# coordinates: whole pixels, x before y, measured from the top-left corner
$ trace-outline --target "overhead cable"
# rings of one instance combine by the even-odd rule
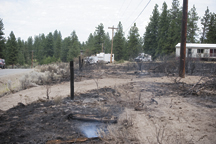
[[[135,10],[137,10],[137,9],[143,1],[144,0],[141,0],[139,4],[138,4],[136,8],[131,14],[128,18],[127,16],[126,23],[128,21],[130,17],[134,14]]]
[[[149,4],[151,0],[149,0],[149,1],[140,13],[137,17],[132,23],[126,30],[125,33],[132,25],[133,24],[134,24],[139,17],[148,5]]]

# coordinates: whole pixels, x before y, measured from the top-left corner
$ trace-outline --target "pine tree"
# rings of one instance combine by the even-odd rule
[[[31,61],[29,55],[28,45],[27,41],[24,41],[24,52],[25,64],[29,64]]]
[[[139,53],[143,53],[143,47],[144,41],[143,37],[139,37],[138,47],[138,51]]]
[[[158,47],[158,26],[159,16],[158,5],[156,4],[152,13],[153,14],[150,18],[150,21],[147,27],[146,28],[146,32],[144,34],[144,43],[143,48],[145,53],[152,55],[153,58],[157,57],[156,56],[156,51]]]
[[[128,60],[127,48],[128,44],[128,40],[124,37],[123,36],[124,45],[123,54],[123,58],[124,60]]]
[[[166,52],[167,54],[171,54],[171,53],[175,52],[175,48],[176,44],[181,42],[181,34],[182,18],[182,12],[179,7],[179,1],[177,0],[173,0],[172,5],[172,7],[169,12],[170,23],[168,31],[168,39],[167,39],[168,41],[166,47]]]
[[[166,54],[170,53],[167,50],[168,35],[169,23],[169,19],[168,15],[169,11],[168,11],[166,2],[163,3],[162,12],[159,18],[158,29],[158,46],[156,51],[156,55]]]
[[[67,57],[67,61],[71,61],[72,60],[80,54],[80,44],[78,40],[78,38],[75,31],[73,31],[71,35],[71,42],[69,48],[68,54]]]
[[[31,60],[33,48],[33,38],[31,37],[29,37],[27,41],[27,45],[28,49],[27,52],[28,50],[28,59],[27,63],[30,65],[31,64]]]
[[[54,53],[54,45],[53,36],[51,32],[46,36],[46,50],[45,48],[46,57],[51,56],[49,57],[53,57]]]
[[[14,64],[18,63],[17,62],[18,55],[16,54],[18,54],[18,50],[17,45],[16,38],[13,32],[14,31],[11,31],[10,36],[9,36],[6,44],[7,48],[7,64],[12,65],[13,68]]]
[[[38,55],[41,41],[39,36],[35,36],[34,39],[33,50],[34,48],[34,59],[37,59],[39,62],[38,57]]]
[[[53,35],[54,45],[54,57],[57,59],[61,58],[60,57],[61,48],[62,38],[60,30],[59,32],[56,30],[55,30]]]
[[[67,62],[67,57],[68,53],[71,43],[71,37],[67,37],[63,39],[65,40],[62,41],[62,46],[60,58],[61,58],[61,61],[66,62]]]
[[[93,54],[94,47],[95,41],[94,37],[91,32],[90,34],[87,41],[86,40],[85,54],[87,56],[91,56],[89,55]]]
[[[4,34],[3,29],[4,31],[4,25],[1,18],[0,19],[0,58],[5,58],[4,54],[5,48],[5,41]]]
[[[56,59],[59,59],[60,58],[61,46],[62,40],[61,35],[58,35],[58,36],[54,43],[55,43],[54,51],[54,55]]]
[[[38,41],[39,45],[36,49],[36,50],[35,54],[37,59],[40,64],[42,64],[43,58],[46,57],[46,50],[45,52],[46,48],[46,38],[44,34],[40,34],[42,35],[39,35],[39,41],[38,39],[39,43]]]
[[[76,34],[75,29],[71,34],[71,44],[72,46],[74,42],[77,41],[78,41],[78,36]]]
[[[133,24],[135,25],[131,27],[129,32],[128,41],[127,54],[127,58],[132,59],[136,57],[138,55],[139,51],[139,37],[138,28],[136,27],[136,23]]]
[[[0,41],[4,39],[4,34],[3,29],[4,31],[4,25],[1,18],[0,19]]]
[[[206,34],[208,31],[207,32],[208,28],[208,27],[210,19],[210,15],[208,7],[207,6],[207,10],[206,10],[204,15],[202,19],[201,18],[202,31],[201,35],[202,34],[200,39],[201,43],[205,42],[206,40]]]
[[[195,43],[197,42],[196,38],[198,35],[197,33],[199,29],[197,23],[199,19],[200,18],[196,15],[198,15],[196,11],[195,5],[193,5],[193,9],[192,7],[188,14],[187,29],[187,43]]]
[[[57,30],[55,30],[53,34],[53,37],[54,43],[57,39],[59,34]]]
[[[85,51],[87,49],[86,44],[86,42],[82,42],[81,45],[80,49]]]
[[[24,42],[20,39],[22,38],[18,38],[17,43],[18,53],[18,57],[17,61],[20,65],[24,65],[25,61],[24,54]]]
[[[111,53],[111,46],[112,40],[111,40],[108,32],[107,32],[104,37],[104,52],[107,53]]]
[[[100,26],[99,24],[97,28],[96,26],[95,35],[96,33],[95,38],[95,43],[93,53],[99,53],[101,50],[101,43],[104,43],[104,37],[105,33],[103,24],[101,22]]]
[[[67,61],[71,61],[76,57],[78,56],[80,52],[79,43],[78,41],[74,41],[72,45],[69,47],[69,51],[67,57]]]
[[[211,15],[210,20],[208,27],[208,31],[206,35],[207,40],[205,41],[208,43],[216,43],[216,14],[214,13],[209,14]]]
[[[113,51],[115,55],[115,60],[118,60],[116,61],[123,59],[124,43],[124,38],[123,27],[121,23],[122,22],[119,22],[118,27],[118,29],[116,33],[115,34],[113,41]]]

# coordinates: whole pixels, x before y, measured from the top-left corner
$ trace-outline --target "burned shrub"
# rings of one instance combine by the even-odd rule
[[[154,73],[163,73],[167,75],[167,76],[172,75],[174,75],[177,71],[178,73],[179,62],[174,55],[165,55],[167,56],[159,57],[156,61],[148,62],[148,63],[145,67],[149,72]]]

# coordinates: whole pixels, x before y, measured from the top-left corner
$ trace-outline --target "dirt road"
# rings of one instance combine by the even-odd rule
[[[0,98],[0,110],[7,110],[15,106],[20,102],[25,103],[23,104],[31,103],[39,99],[46,99],[46,92],[47,90],[45,86],[39,86],[37,87],[36,87],[24,90],[21,91],[16,93],[7,95]],[[170,82],[174,81],[170,78],[164,77],[145,77],[143,78],[124,79],[116,78],[109,78],[99,79],[98,82],[98,88],[108,87],[112,87],[116,86],[130,82],[134,81],[157,82],[155,83],[162,82]],[[51,86],[51,92],[49,95],[50,99],[58,96],[66,97],[70,95],[70,83],[68,82],[63,82],[63,83]],[[75,82],[75,86],[74,89],[75,93],[83,93],[90,90],[97,89],[96,81],[94,80],[83,80],[85,81]],[[195,76],[189,76],[191,77],[187,77],[187,79],[181,80],[187,83],[194,83],[198,81],[199,79]]]
[[[20,74],[21,73],[25,73],[33,71],[33,69],[0,69],[0,77],[11,75]]]
[[[0,99],[0,109],[3,110],[7,110],[12,107],[17,105],[20,101],[21,102],[25,104],[30,103],[39,99],[39,98],[44,99],[46,98],[46,87],[44,86],[38,86],[40,87],[36,87],[24,90],[13,94],[7,95],[1,98]],[[51,86],[51,92],[49,95],[50,98],[55,98],[53,97],[60,96],[65,97],[69,95],[70,95],[70,84],[69,82],[65,82],[63,83]],[[97,89],[96,82],[93,80],[84,80],[86,81],[76,82],[75,83],[75,93],[83,93],[89,90],[96,89]],[[98,82],[99,87],[98,88],[108,87],[118,85],[125,83],[127,83],[132,80],[130,79],[113,79],[108,78],[104,79],[99,79]]]

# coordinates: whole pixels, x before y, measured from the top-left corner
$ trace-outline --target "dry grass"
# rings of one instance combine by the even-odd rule
[[[17,74],[13,76],[6,76],[2,79],[0,81],[0,96],[2,96],[8,93],[12,93],[16,91],[20,91],[21,90],[26,89],[40,85],[45,85],[53,83],[57,83],[61,81],[69,80],[70,76],[70,72],[69,65],[68,63],[57,63],[55,64],[44,65],[38,66],[36,67],[35,71],[28,73]]]
[[[40,85],[48,85],[52,83],[57,83],[61,81],[67,80],[70,78],[70,74],[69,65],[68,63],[55,63],[57,64],[53,64],[38,66],[36,67],[37,71],[34,71],[28,74],[27,74],[20,78],[21,89],[26,89],[32,87],[34,87]]]
[[[150,93],[141,96],[141,93],[137,84],[133,82],[120,86],[114,86],[115,91],[110,94],[106,94],[110,97],[116,99],[113,102],[121,103],[123,107],[125,107],[124,111],[118,118],[118,123],[114,125],[109,125],[106,130],[99,129],[98,132],[100,139],[106,143],[135,143],[139,144],[142,143],[165,144],[169,144],[173,143],[178,144],[190,144],[194,142],[193,136],[187,134],[180,128],[182,127],[177,127],[168,121],[167,120],[163,120],[163,116],[157,116],[157,114],[164,113],[157,109],[158,105],[157,103],[151,104],[151,97],[155,95]],[[137,104],[137,103],[141,103],[145,104],[142,111],[135,111],[134,108]]]
[[[161,122],[156,120],[149,120],[151,121],[142,118],[139,114],[135,112],[130,109],[125,109],[124,113],[120,115],[118,119],[118,123],[114,125],[113,124],[108,126],[106,130],[99,129],[98,132],[100,139],[106,143],[134,143],[139,144],[143,143],[158,144],[189,144],[193,143],[193,137],[189,139],[188,138],[186,139],[187,134],[184,134],[181,130],[175,131],[174,131],[172,127],[166,123]]]
[[[5,78],[7,79],[1,82],[0,83],[0,96],[2,96],[8,93],[12,93],[20,90],[20,84],[18,80],[16,79],[9,79]]]
[[[62,96],[56,96],[53,100],[53,102],[57,105],[61,104],[63,99]]]
[[[118,123],[115,125],[109,125],[107,128],[108,132],[100,129],[99,131],[98,129],[98,134],[99,136],[104,142],[109,143],[139,143],[139,138],[137,136],[137,132],[134,127],[133,119],[137,118],[135,116],[130,114],[124,113],[125,114],[121,114],[118,119]]]

